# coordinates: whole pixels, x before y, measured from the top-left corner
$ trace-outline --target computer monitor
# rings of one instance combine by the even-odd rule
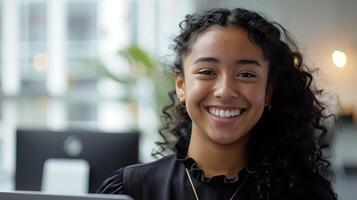
[[[21,190],[40,191],[44,165],[45,161],[50,158],[69,159],[83,159],[87,161],[90,167],[89,174],[89,184],[88,193],[95,193],[103,181],[113,173],[117,169],[132,164],[138,163],[139,132],[117,133],[106,133],[93,131],[81,130],[52,131],[48,130],[27,130],[21,129],[17,130],[16,147],[16,162],[15,185],[15,190]]]

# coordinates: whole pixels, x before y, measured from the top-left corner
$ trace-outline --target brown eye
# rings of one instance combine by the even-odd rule
[[[240,74],[239,72],[238,77],[247,78],[254,78],[257,76],[253,73],[249,72],[243,72],[241,73]]]
[[[198,72],[198,74],[203,75],[209,75],[210,76],[215,75],[213,71],[209,70],[202,70]]]

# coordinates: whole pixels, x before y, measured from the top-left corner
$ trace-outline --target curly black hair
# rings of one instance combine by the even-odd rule
[[[190,50],[197,37],[212,26],[238,26],[244,28],[247,32],[250,40],[261,47],[265,59],[269,61],[268,84],[274,87],[271,99],[271,110],[264,112],[261,118],[253,128],[247,149],[247,170],[254,172],[257,193],[261,199],[276,199],[284,194],[293,192],[297,194],[301,190],[304,179],[314,177],[322,177],[331,165],[324,153],[324,149],[328,149],[329,145],[326,139],[328,131],[323,121],[331,116],[324,113],[326,106],[317,98],[324,92],[315,88],[313,80],[313,70],[304,64],[303,58],[297,46],[283,27],[278,23],[269,21],[257,13],[239,8],[231,10],[225,9],[216,9],[191,15],[186,15],[185,19],[180,23],[181,33],[175,38],[173,49],[176,55],[172,69],[174,73],[184,74],[183,67],[183,60]],[[156,143],[158,147],[152,155],[163,155],[166,150],[173,150],[178,137],[184,138],[189,143],[192,122],[185,109],[178,101],[175,90],[168,92],[172,103],[163,109],[164,126],[158,131],[164,140]],[[326,183],[328,188],[332,193],[331,184],[326,179],[322,178]]]

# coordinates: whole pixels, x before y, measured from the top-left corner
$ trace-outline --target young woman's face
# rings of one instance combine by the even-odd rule
[[[192,134],[198,134],[212,142],[223,145],[234,144],[240,141],[248,133],[261,117],[264,110],[265,105],[269,105],[270,97],[270,90],[267,86],[269,63],[264,58],[261,48],[249,40],[247,31],[240,27],[236,26],[232,26],[224,27],[216,26],[202,33],[193,44],[190,53],[183,59],[184,77],[180,75],[176,76],[176,89],[179,99],[185,101],[187,111],[192,121]]]

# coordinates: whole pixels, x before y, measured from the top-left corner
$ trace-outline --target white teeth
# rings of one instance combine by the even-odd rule
[[[235,115],[235,111],[232,110],[230,113],[230,116],[234,116]]]
[[[224,110],[220,110],[219,116],[224,117],[225,115],[225,111]]]
[[[209,108],[209,112],[214,115],[217,116],[224,117],[222,118],[227,117],[235,117],[240,115],[241,113],[241,109],[229,110],[224,110],[216,108]]]
[[[242,110],[236,110],[234,114],[236,115],[240,115],[241,111]]]

